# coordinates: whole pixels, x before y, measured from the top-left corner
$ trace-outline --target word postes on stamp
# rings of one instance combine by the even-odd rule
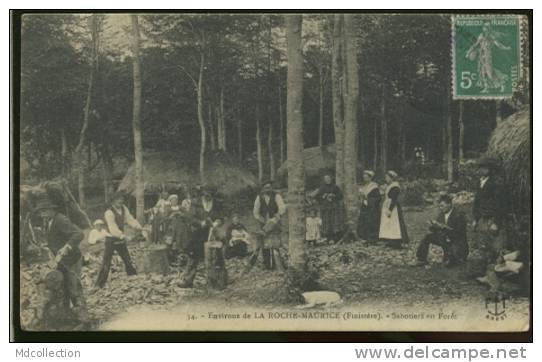
[[[452,20],[453,34],[452,40],[453,66],[453,99],[491,99],[510,98],[518,88],[521,72],[521,34],[520,30],[521,17],[513,15],[493,15],[489,16],[469,15],[454,16]]]

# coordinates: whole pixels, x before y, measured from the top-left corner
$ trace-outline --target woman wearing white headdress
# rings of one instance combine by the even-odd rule
[[[373,181],[375,173],[369,169],[363,172],[363,185],[359,188],[360,210],[358,222],[358,235],[362,240],[371,241],[378,241],[380,222],[380,211],[381,197],[379,187],[377,183]]]
[[[407,243],[409,240],[405,222],[404,221],[402,210],[399,202],[400,186],[397,180],[399,175],[394,171],[390,170],[385,175],[387,185],[382,206],[380,225],[379,236],[380,239],[388,242],[388,246],[395,248],[401,248],[402,243]]]

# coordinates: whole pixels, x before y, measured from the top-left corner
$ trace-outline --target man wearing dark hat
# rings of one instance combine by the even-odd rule
[[[60,212],[57,206],[53,204],[47,199],[38,200],[36,211],[45,222],[45,227],[48,246],[55,256],[56,268],[62,275],[64,294],[64,306],[69,309],[71,304],[73,307],[72,311],[81,322],[87,322],[88,318],[86,304],[82,289],[81,278],[82,256],[79,247],[80,243],[84,237],[83,232],[65,215]]]
[[[182,251],[187,258],[187,264],[181,278],[179,286],[185,288],[193,286],[193,281],[196,275],[197,267],[199,263],[204,257],[204,242],[211,240],[216,240],[216,231],[218,227],[222,225],[223,217],[221,204],[214,196],[216,190],[208,186],[201,186],[201,196],[192,203],[191,230],[191,238],[187,239],[181,247]]]
[[[495,264],[499,253],[504,248],[504,233],[503,229],[506,212],[506,195],[496,182],[493,174],[497,166],[496,160],[485,158],[479,164],[479,168],[478,172],[480,177],[478,187],[476,191],[472,210],[473,218],[473,229],[477,230],[480,234],[482,251],[484,256],[486,266]]]
[[[281,261],[279,252],[279,248],[281,244],[281,235],[280,218],[286,212],[286,207],[280,194],[274,191],[271,181],[265,181],[262,185],[261,193],[255,199],[253,210],[253,216],[259,222],[261,226],[260,238],[250,261],[250,265],[254,265],[261,251],[263,253],[264,261],[264,265],[271,270],[277,267],[281,268]]]
[[[468,245],[466,231],[466,219],[463,212],[454,207],[452,199],[449,195],[442,195],[439,200],[439,213],[436,219],[430,221],[429,226],[429,232],[421,241],[416,252],[417,260],[416,266],[423,266],[427,264],[427,258],[429,249],[431,244],[441,246],[444,252],[443,261],[447,266],[455,266],[466,261],[468,254]]]
[[[102,265],[96,281],[96,288],[103,288],[107,280],[111,265],[112,258],[115,250],[123,261],[125,265],[127,275],[133,275],[137,274],[136,270],[132,263],[126,243],[127,238],[124,232],[124,228],[126,224],[138,231],[142,231],[142,226],[131,214],[128,209],[124,204],[124,194],[120,192],[116,192],[112,198],[110,208],[105,211],[104,218],[111,236],[106,238]]]

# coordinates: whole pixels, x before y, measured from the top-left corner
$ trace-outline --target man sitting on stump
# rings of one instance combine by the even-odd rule
[[[110,208],[106,210],[104,216],[110,236],[106,238],[102,265],[96,281],[96,288],[103,288],[108,278],[112,259],[115,250],[124,262],[127,275],[133,275],[137,274],[135,267],[134,267],[126,244],[127,238],[124,232],[125,223],[138,231],[142,230],[140,223],[132,216],[128,209],[124,204],[124,196],[121,192],[117,192],[112,199]]]
[[[416,255],[418,260],[417,265],[422,266],[427,264],[427,257],[429,248],[431,244],[441,246],[444,252],[443,262],[448,266],[454,266],[466,261],[468,253],[468,245],[466,231],[466,219],[464,213],[454,207],[451,197],[447,195],[440,196],[439,205],[440,211],[436,219],[430,221],[430,233],[425,236],[418,247]]]
[[[53,204],[47,198],[37,202],[36,210],[45,222],[46,237],[49,249],[51,250],[55,257],[57,280],[61,281],[62,286],[59,290],[52,285],[48,288],[53,294],[56,290],[64,296],[64,306],[68,311],[72,305],[74,307],[70,310],[74,313],[76,319],[83,323],[88,322],[87,306],[83,293],[81,278],[82,256],[79,247],[80,243],[84,237],[83,232],[65,215],[60,212],[57,206]],[[51,296],[51,298],[47,299],[43,308],[39,310],[37,318],[41,320],[48,317],[48,310],[55,296]]]

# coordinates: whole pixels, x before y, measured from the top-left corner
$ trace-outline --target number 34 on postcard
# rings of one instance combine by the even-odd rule
[[[489,99],[510,98],[521,86],[520,82],[521,76],[521,53],[522,49],[521,38],[521,17],[516,15],[496,15],[459,15],[452,18],[453,92],[454,99]]]

